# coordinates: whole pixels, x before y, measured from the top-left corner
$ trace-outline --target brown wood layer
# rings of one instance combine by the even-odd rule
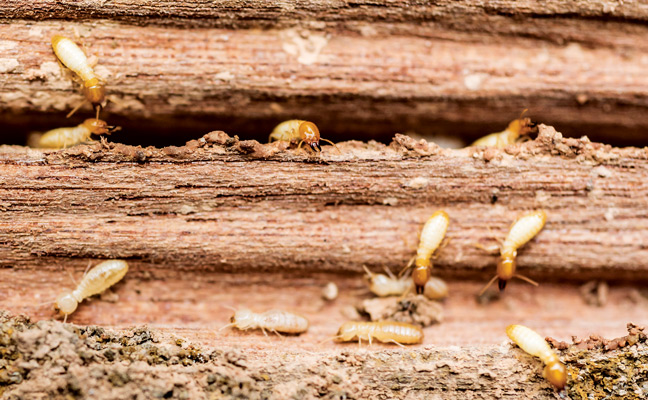
[[[541,126],[539,139],[500,150],[446,150],[399,135],[390,147],[375,143],[340,142],[341,155],[327,147],[321,158],[290,150],[282,143],[263,145],[253,141],[240,141],[217,132],[181,147],[159,149],[99,144],[78,146],[58,153],[5,146],[1,154],[0,203],[0,257],[3,265],[29,269],[74,263],[76,258],[126,258],[171,268],[236,272],[248,271],[361,272],[362,265],[400,270],[416,251],[417,233],[429,214],[443,208],[450,214],[449,241],[434,261],[441,275],[490,277],[497,258],[475,247],[476,242],[491,246],[504,237],[512,221],[527,209],[544,208],[549,218],[545,229],[519,253],[519,268],[527,274],[545,279],[644,279],[646,270],[648,218],[647,149],[617,149],[580,139],[565,139],[551,127]]]
[[[538,28],[537,36],[567,29],[571,32],[548,41],[529,34],[507,36],[457,31],[443,27],[428,27],[428,33],[382,31],[378,22],[357,31],[286,27],[268,30],[215,28],[143,27],[104,20],[80,22],[15,20],[0,25],[0,117],[4,123],[25,129],[25,123],[44,129],[52,127],[36,115],[63,116],[82,99],[77,84],[59,67],[48,40],[54,32],[74,36],[78,31],[89,52],[99,58],[97,72],[107,80],[109,97],[116,101],[107,107],[106,119],[121,118],[120,123],[136,125],[141,129],[174,128],[171,136],[185,131],[197,137],[206,127],[236,126],[236,133],[263,136],[253,121],[260,121],[265,132],[282,119],[297,117],[314,120],[328,136],[363,138],[389,135],[399,131],[415,131],[422,134],[448,133],[470,139],[498,128],[527,108],[534,119],[558,126],[571,134],[589,134],[620,142],[642,143],[648,124],[648,82],[645,75],[648,28],[642,24],[607,23],[599,27],[570,26],[562,20],[539,19],[556,26]],[[61,124],[66,122],[55,118],[50,123]],[[89,115],[87,107],[78,117]]]

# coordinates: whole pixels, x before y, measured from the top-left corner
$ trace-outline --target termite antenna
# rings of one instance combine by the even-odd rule
[[[237,309],[231,306],[227,305],[222,305],[222,307],[229,309],[235,312],[237,312]]]
[[[523,275],[517,274],[515,274],[514,277],[518,278],[527,282],[536,287],[540,285],[535,281]]]
[[[487,284],[479,293],[478,296],[482,296],[486,291],[495,281],[498,277],[496,274]]]
[[[330,337],[324,340],[317,343],[317,345],[320,345],[330,341],[333,341],[339,338],[341,338],[341,335],[336,335],[332,337]]]
[[[328,139],[320,138],[321,141],[324,141],[329,143],[334,146],[341,156],[342,153],[336,145],[336,144],[329,140]]]
[[[228,328],[235,325],[235,323],[229,323],[225,325],[219,329],[218,330],[219,332],[223,330],[224,329]]]
[[[101,105],[99,104],[100,105],[95,106],[96,112],[96,118],[97,122],[99,120],[99,116],[101,109]]]
[[[368,275],[369,279],[371,279],[372,278],[374,274],[370,271],[366,265],[364,265],[362,266],[367,275]]]

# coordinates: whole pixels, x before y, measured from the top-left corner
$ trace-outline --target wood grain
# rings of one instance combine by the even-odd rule
[[[64,265],[78,258],[117,258],[136,259],[173,268],[235,272],[250,271],[297,271],[305,275],[316,271],[360,273],[363,265],[400,270],[415,252],[418,231],[430,213],[443,208],[450,214],[449,241],[434,262],[443,275],[489,277],[497,258],[475,247],[476,243],[492,245],[505,236],[509,226],[524,210],[544,208],[549,222],[536,239],[520,250],[518,267],[529,276],[546,279],[643,279],[648,251],[646,149],[617,149],[580,139],[565,139],[551,127],[542,126],[537,140],[498,150],[444,150],[433,144],[398,135],[391,146],[353,142],[339,144],[342,154],[326,150],[321,158],[288,149],[285,143],[262,145],[254,141],[240,141],[217,131],[182,147],[159,149],[112,145],[84,145],[57,152],[4,147],[2,155],[0,234],[2,264],[22,268],[40,268],[53,262]]]
[[[65,122],[60,118],[81,100],[78,86],[58,66],[47,41],[52,34],[80,35],[89,52],[99,58],[98,72],[106,78],[110,94],[116,102],[109,105],[106,116],[150,133],[157,130],[171,137],[185,131],[182,139],[201,136],[207,125],[260,139],[280,120],[297,117],[314,120],[331,138],[387,138],[395,132],[415,131],[421,134],[449,134],[469,140],[501,127],[527,107],[533,119],[557,126],[570,135],[588,134],[596,139],[618,143],[643,143],[647,125],[646,37],[645,8],[635,3],[597,2],[554,2],[550,7],[537,2],[498,2],[493,5],[460,5],[456,2],[367,4],[315,3],[303,10],[289,1],[272,7],[255,1],[238,10],[241,2],[230,2],[215,8],[199,2],[190,7],[179,3],[91,2],[75,7],[46,2],[37,8],[5,3],[15,15],[45,21],[7,20],[0,28],[3,55],[0,61],[0,120],[23,131],[25,122],[45,129]],[[73,21],[48,20],[50,16],[80,20]],[[177,21],[163,27],[154,21]]]

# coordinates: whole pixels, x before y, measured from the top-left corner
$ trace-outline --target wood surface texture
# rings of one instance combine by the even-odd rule
[[[474,245],[496,245],[506,234],[511,223],[526,210],[544,208],[549,222],[538,237],[519,251],[519,268],[532,277],[556,279],[645,279],[648,244],[647,149],[618,149],[580,139],[564,138],[551,127],[542,126],[537,140],[511,146],[504,150],[471,148],[447,151],[431,143],[397,135],[392,145],[354,142],[340,143],[341,155],[327,147],[321,158],[300,150],[286,150],[287,143],[262,144],[234,139],[218,131],[183,147],[139,148],[117,144],[82,145],[58,152],[6,146],[2,152],[0,235],[2,264],[22,268],[36,268],[81,258],[122,258],[162,264],[166,267],[229,272],[270,271],[361,273],[362,265],[399,271],[416,251],[418,230],[435,210],[445,209],[451,217],[447,245],[440,250],[434,262],[443,275],[483,277],[490,275],[497,258]]]
[[[153,135],[179,136],[218,129],[260,138],[282,119],[297,117],[314,120],[331,138],[388,138],[395,132],[415,131],[422,134],[450,134],[470,140],[496,129],[528,107],[533,118],[556,126],[563,132],[618,143],[643,143],[648,125],[648,102],[646,5],[641,2],[588,1],[400,2],[384,1],[366,2],[318,1],[304,5],[298,2],[152,2],[132,1],[110,2],[4,2],[0,9],[5,18],[0,25],[0,118],[7,124],[18,127],[27,121],[43,129],[66,122],[60,118],[82,99],[76,83],[58,65],[48,40],[55,32],[78,38],[99,61],[97,71],[106,79],[111,99],[105,117]]]

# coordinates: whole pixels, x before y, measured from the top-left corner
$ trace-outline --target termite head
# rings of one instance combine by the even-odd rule
[[[357,322],[349,321],[344,323],[339,329],[335,338],[341,341],[349,341],[353,339],[357,334]]]
[[[255,324],[255,319],[254,314],[251,310],[245,309],[239,309],[235,313],[230,319],[231,324],[240,329],[244,330],[249,328],[253,328]]]
[[[504,290],[506,286],[507,281],[511,279],[515,275],[516,265],[516,257],[517,251],[511,252],[503,252],[497,265],[497,269],[498,285],[500,291]]]
[[[97,78],[93,78],[84,82],[83,91],[86,98],[93,106],[94,108],[101,107],[101,105],[105,100],[106,94],[104,84]]]
[[[565,365],[561,363],[557,358],[556,360],[548,363],[547,364],[544,369],[543,374],[547,380],[559,390],[561,390],[565,387],[567,378],[567,373]]]
[[[85,127],[93,134],[97,135],[108,134],[120,129],[119,127],[108,126],[106,122],[102,120],[92,118],[94,119],[87,119],[81,124]]]
[[[423,293],[426,284],[431,276],[431,270],[429,266],[425,265],[416,265],[412,272],[412,279],[416,287],[417,294]]]
[[[72,292],[65,292],[58,296],[55,302],[55,309],[59,310],[62,314],[67,315],[71,314],[77,309],[78,303],[77,299],[73,296]]]
[[[315,124],[309,121],[303,121],[299,126],[298,131],[301,139],[308,145],[316,152],[321,152],[320,139],[320,134],[319,130]]]

